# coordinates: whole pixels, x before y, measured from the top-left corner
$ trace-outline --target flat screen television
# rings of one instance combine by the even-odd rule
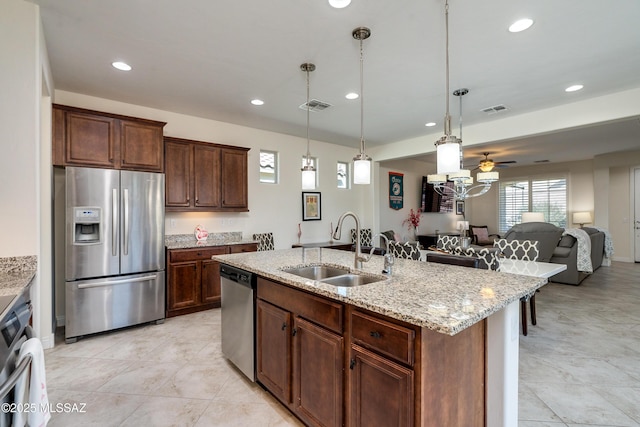
[[[449,213],[454,212],[454,199],[452,195],[445,194],[444,196],[435,191],[434,186],[427,182],[427,177],[422,177],[422,187],[420,205],[421,212],[444,213]],[[448,181],[445,185],[449,187],[453,187],[453,183]]]

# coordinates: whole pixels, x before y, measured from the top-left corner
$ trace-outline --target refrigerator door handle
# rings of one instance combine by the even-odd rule
[[[81,284],[77,285],[77,289],[82,289],[100,287],[104,287],[113,285],[134,283],[143,282],[151,280],[155,280],[157,276],[155,275],[146,276],[129,279],[118,280],[90,283]]]
[[[123,244],[124,248],[124,256],[128,255],[129,237],[129,193],[127,188],[123,189],[124,224],[124,240]]]
[[[117,256],[118,254],[117,236],[118,226],[118,190],[114,188],[112,191],[112,224],[111,228],[112,232],[111,231],[112,237],[112,256]]]

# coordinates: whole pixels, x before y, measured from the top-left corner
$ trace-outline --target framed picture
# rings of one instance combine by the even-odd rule
[[[465,214],[464,207],[464,201],[458,200],[456,202],[456,214],[459,215],[463,215]]]
[[[302,192],[302,221],[321,220],[321,192]]]

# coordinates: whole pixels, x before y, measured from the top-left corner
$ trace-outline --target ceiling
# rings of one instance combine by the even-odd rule
[[[310,97],[331,104],[327,110],[311,113],[310,138],[358,148],[360,133],[360,102],[344,99],[347,92],[359,92],[359,42],[350,35],[355,27],[368,26],[373,34],[364,43],[364,133],[368,146],[405,140],[442,130],[446,98],[444,0],[355,0],[345,9],[332,9],[326,0],[245,0],[241,1],[189,0],[120,0],[100,1],[72,0],[31,0],[39,4],[55,87],[59,89],[282,133],[306,137],[306,112],[298,107],[306,102],[306,75],[299,66],[310,61],[318,67],[310,75]],[[463,86],[471,90],[463,99],[464,125],[488,122],[640,86],[640,2],[636,0],[535,0],[450,0],[450,92]],[[640,146],[640,125],[636,117],[624,121],[563,132],[560,146],[558,135],[545,135],[487,146],[495,161],[518,160],[518,165],[537,160],[566,161]],[[513,20],[530,16],[535,22],[529,30],[514,34],[506,30]],[[134,67],[130,72],[118,71],[109,65],[119,59]],[[450,95],[454,127],[457,123],[459,99]],[[577,82],[586,86],[580,92],[566,93],[564,88]],[[491,115],[480,110],[501,104],[508,109]],[[465,156],[480,159],[483,149],[473,146]],[[250,105],[254,97],[266,101],[262,107]],[[437,128],[425,128],[425,122],[437,122]],[[581,141],[581,150],[570,149],[574,142]],[[602,144],[602,135],[616,144]]]

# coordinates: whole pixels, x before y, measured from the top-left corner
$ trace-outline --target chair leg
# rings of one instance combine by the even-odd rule
[[[536,325],[537,323],[536,318],[535,299],[535,292],[530,298],[530,305],[531,317],[532,325]]]
[[[527,337],[528,329],[527,331],[527,326],[526,305],[526,301],[523,297],[523,299],[521,299],[521,313],[522,325],[523,335]]]

